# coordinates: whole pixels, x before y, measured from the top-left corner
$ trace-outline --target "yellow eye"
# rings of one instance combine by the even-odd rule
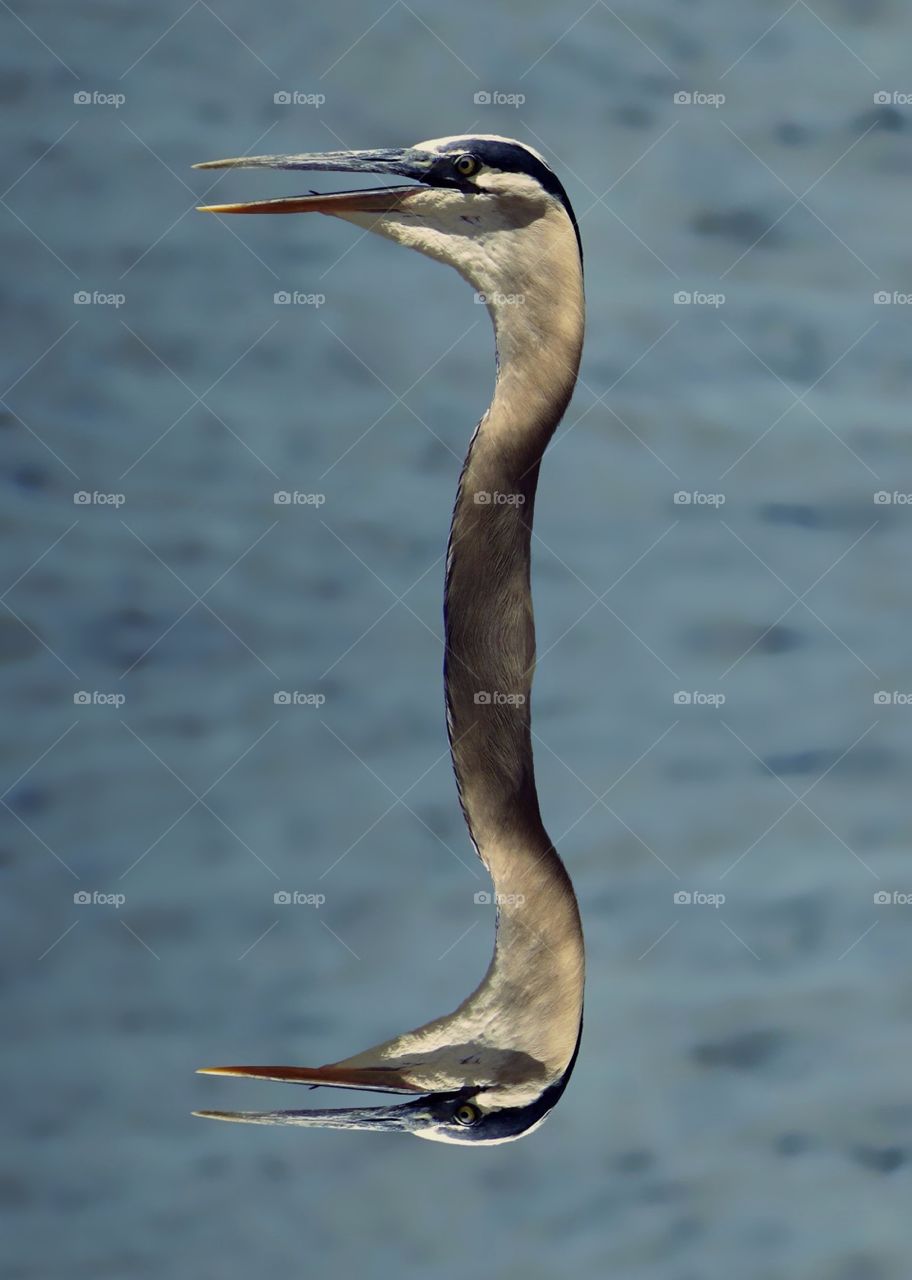
[[[480,167],[479,162],[475,156],[466,153],[459,156],[454,162],[454,167],[459,174],[464,177],[469,177],[476,173]]]
[[[474,1106],[468,1103],[464,1103],[458,1108],[454,1114],[454,1118],[459,1125],[466,1126],[474,1125],[480,1119],[481,1115],[480,1111]]]

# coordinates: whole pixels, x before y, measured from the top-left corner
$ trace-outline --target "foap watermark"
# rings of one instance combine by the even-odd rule
[[[73,698],[74,704],[78,706],[87,706],[92,705],[111,706],[118,709],[125,704],[125,695],[121,693],[109,693],[95,690],[91,691],[81,690],[74,693]]]
[[[319,493],[309,493],[298,491],[276,491],[273,496],[274,505],[298,505],[320,507],[326,502],[325,494]]]
[[[684,905],[710,906],[716,909],[724,905],[726,898],[725,893],[709,893],[698,891],[679,890],[674,892],[673,897],[674,904],[679,906]]]
[[[673,102],[678,106],[707,106],[718,109],[726,102],[726,96],[722,93],[709,93],[701,91],[682,91],[674,92]]]
[[[304,706],[320,708],[325,704],[325,695],[320,693],[310,693],[302,691],[284,691],[276,691],[273,695],[273,704],[279,706]]]
[[[519,493],[505,493],[497,491],[479,491],[474,493],[474,501],[475,505],[496,506],[523,506],[526,500],[525,494]]]
[[[483,690],[474,692],[473,700],[476,705],[486,705],[520,707],[526,704],[526,695],[518,693],[505,693],[498,691],[487,691]]]
[[[74,505],[89,505],[112,506],[116,509],[123,505],[126,499],[124,493],[108,493],[96,491],[75,491],[73,497]]]
[[[901,691],[893,691],[881,690],[874,693],[873,698],[874,704],[879,706],[884,705],[898,705],[905,706],[912,705],[912,693]]]
[[[126,899],[123,893],[105,893],[98,891],[74,891],[73,900],[76,905],[93,905],[112,906],[118,909],[124,905]]]
[[[273,102],[277,105],[289,105],[310,107],[318,109],[324,105],[326,101],[325,94],[294,90],[281,90],[274,93]]]
[[[300,291],[279,290],[273,293],[273,301],[275,305],[285,305],[308,306],[318,309],[326,303],[326,296],[321,293],[307,293]]]
[[[875,91],[873,94],[873,101],[875,105],[896,105],[907,106],[912,104],[912,92],[895,91]]]
[[[691,691],[679,690],[673,694],[673,704],[677,706],[710,706],[718,708],[724,705],[726,701],[726,695],[719,693],[710,693],[698,691]]]
[[[126,98],[123,93],[107,93],[96,90],[92,91],[76,91],[73,95],[73,104],[81,106],[90,105],[113,106],[116,110],[125,104]]]
[[[875,505],[908,505],[912,504],[912,493],[893,491],[881,491],[874,492],[873,498]]]
[[[908,293],[897,290],[890,291],[884,290],[874,291],[873,298],[873,302],[878,305],[908,305],[912,304],[912,293]]]
[[[283,891],[274,892],[273,899],[274,904],[281,905],[311,906],[319,909],[326,901],[325,895],[318,893],[307,893],[300,891]]]
[[[875,905],[900,905],[907,906],[912,905],[912,892],[906,891],[892,890],[894,891],[875,891],[873,895],[873,901]]]
[[[93,291],[82,290],[74,292],[73,301],[75,305],[111,306],[118,309],[125,304],[126,299],[124,294],[120,292],[105,293],[97,290]]]
[[[473,94],[473,103],[478,106],[504,106],[518,108],[525,104],[527,98],[521,93],[513,93],[496,90],[479,90]]]
[[[473,900],[476,905],[489,905],[494,904],[499,907],[504,906],[523,906],[525,902],[525,896],[521,894],[492,893],[488,891],[477,891],[473,896]]]
[[[522,306],[525,302],[525,295],[521,293],[511,294],[496,291],[488,292],[475,291],[474,296],[475,305],[498,306]]]
[[[714,507],[718,508],[725,504],[726,498],[725,494],[699,491],[676,491],[673,496],[674,505],[689,505]]]
[[[725,304],[727,295],[719,292],[709,293],[698,291],[677,290],[673,295],[673,304],[680,305],[707,306],[717,308]]]

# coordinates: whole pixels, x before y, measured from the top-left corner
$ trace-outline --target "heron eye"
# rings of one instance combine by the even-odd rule
[[[454,162],[454,167],[459,174],[464,177],[469,177],[476,173],[481,166],[477,158],[471,154],[465,153],[456,158]]]
[[[466,1102],[460,1106],[454,1114],[454,1118],[459,1125],[466,1126],[473,1126],[481,1117],[481,1113],[476,1107]]]

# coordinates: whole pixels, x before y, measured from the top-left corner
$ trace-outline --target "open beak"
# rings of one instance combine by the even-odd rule
[[[295,170],[391,174],[422,182],[436,158],[432,153],[409,148],[267,156],[246,156],[202,163],[192,166],[198,169],[215,169],[252,167]],[[199,206],[200,211],[219,213],[290,213],[319,212],[323,213],[368,212],[383,213],[399,207],[417,188],[398,185],[324,195],[318,193],[241,203]]]
[[[433,1121],[426,1098],[417,1098],[401,1105],[323,1110],[300,1110],[265,1112],[195,1111],[194,1115],[231,1122],[276,1125],[292,1125],[341,1129],[379,1130],[408,1132],[425,1127]],[[421,1088],[408,1083],[397,1071],[383,1068],[345,1068],[341,1067],[301,1068],[277,1066],[230,1066],[199,1069],[198,1073],[263,1079],[304,1084],[313,1087],[326,1086],[401,1094],[420,1094]]]

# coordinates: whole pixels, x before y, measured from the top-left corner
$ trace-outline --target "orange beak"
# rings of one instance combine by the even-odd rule
[[[314,193],[310,195],[268,199],[260,201],[214,205],[197,206],[198,211],[220,214],[280,214],[312,212],[330,214],[346,212],[387,212],[400,206],[403,201],[420,188],[413,187],[392,187],[388,188],[346,192],[325,195]]]
[[[409,1084],[397,1070],[379,1067],[347,1068],[329,1065],[315,1068],[283,1066],[225,1066],[198,1069],[198,1074],[253,1078],[302,1084],[314,1087],[323,1086],[395,1093],[414,1094],[423,1092],[423,1087]]]

